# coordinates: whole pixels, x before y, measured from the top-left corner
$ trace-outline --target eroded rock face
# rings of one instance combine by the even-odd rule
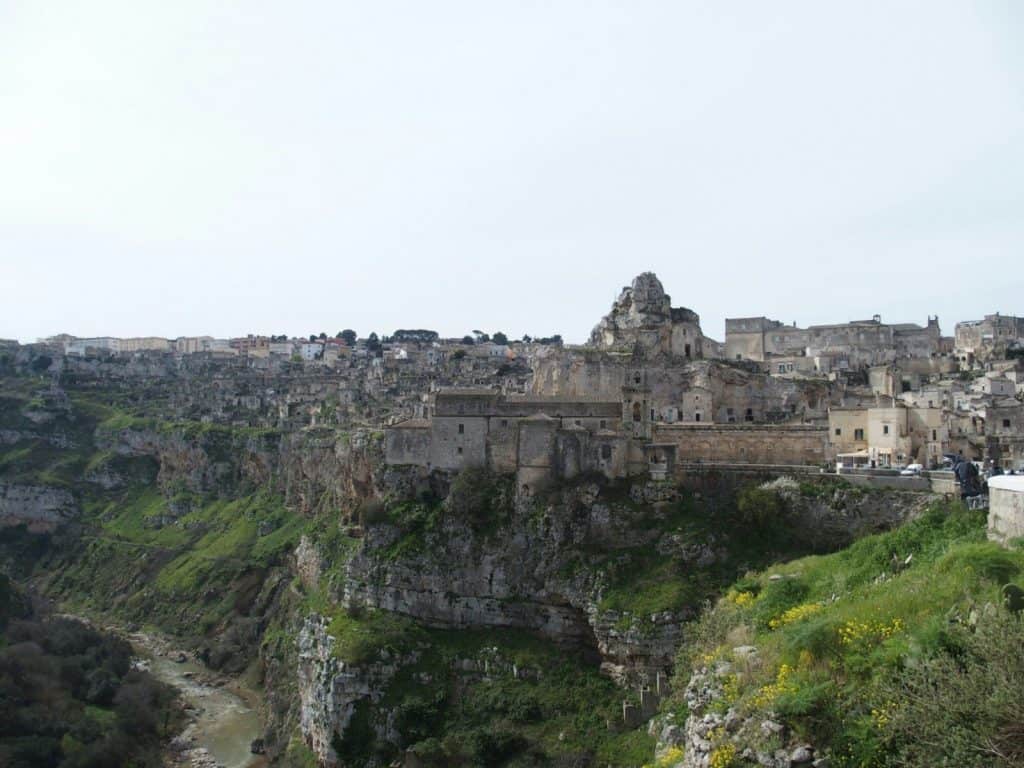
[[[492,532],[474,531],[464,522],[447,517],[419,550],[396,558],[400,532],[391,525],[373,525],[366,529],[363,547],[348,564],[343,601],[349,605],[365,605],[411,617],[426,624],[441,627],[503,627],[533,630],[559,643],[576,645],[590,651],[606,673],[623,683],[646,682],[670,668],[679,639],[681,622],[691,614],[687,610],[634,617],[600,607],[607,585],[600,570],[573,566],[573,559],[587,543],[609,549],[656,545],[663,533],[631,525],[627,508],[600,501],[597,486],[583,486],[541,509],[522,499],[505,526]]]
[[[813,746],[802,741],[773,715],[767,719],[762,715],[744,715],[729,705],[724,683],[734,671],[733,664],[727,660],[694,669],[683,694],[689,715],[680,723],[673,712],[654,717],[647,731],[657,739],[656,756],[672,768],[706,768],[714,763],[715,755],[727,751],[742,758],[744,764],[758,765],[767,768],[796,768],[800,766],[825,765],[828,759],[819,759]],[[756,647],[734,648],[736,658],[745,657],[747,664],[756,664]]]
[[[126,457],[153,457],[159,464],[157,483],[162,488],[180,487],[196,493],[216,492],[223,495],[241,488],[253,489],[268,482],[277,460],[279,436],[273,433],[248,435],[242,432],[216,429],[190,434],[184,430],[170,429],[166,430],[125,428],[111,432],[96,431],[96,446]]]
[[[312,429],[290,436],[282,442],[280,459],[281,483],[287,503],[307,514],[338,510],[351,515],[362,501],[377,498],[380,494],[381,476],[389,470],[383,464],[382,441],[366,430],[341,433],[327,429]]]
[[[300,727],[307,745],[318,757],[322,766],[337,766],[341,763],[334,747],[335,735],[344,733],[360,701],[379,703],[389,682],[400,667],[414,659],[384,660],[360,666],[349,665],[334,656],[331,650],[335,639],[327,633],[327,622],[323,617],[313,614],[306,619],[298,636],[298,689],[300,704]]]
[[[588,346],[600,349],[638,349],[645,353],[671,353],[697,357],[700,350],[699,317],[689,309],[671,307],[671,299],[664,291],[662,284],[654,273],[646,272],[636,276],[631,285],[624,288],[609,313],[593,329]],[[691,335],[689,350],[682,340],[684,327]],[[674,326],[679,326],[678,340],[674,332]]]
[[[0,527],[26,524],[29,531],[36,532],[53,531],[59,524],[77,516],[79,509],[73,495],[67,490],[45,485],[29,485],[6,483],[0,483]]]

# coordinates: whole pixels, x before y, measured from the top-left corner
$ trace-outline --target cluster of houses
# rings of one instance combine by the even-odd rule
[[[49,350],[80,361],[111,356],[169,360],[185,355],[207,366],[279,371],[301,369],[318,384],[307,392],[298,390],[300,379],[290,379],[288,395],[277,394],[288,420],[309,418],[312,424],[353,417],[388,428],[393,462],[452,469],[487,462],[505,470],[519,465],[572,474],[572,466],[614,474],[632,473],[644,467],[705,460],[738,463],[818,464],[848,468],[938,467],[952,454],[1012,470],[1024,470],[1024,318],[1000,314],[957,324],[953,336],[942,336],[937,316],[922,324],[888,324],[880,318],[802,328],[765,317],[729,318],[723,342],[704,335],[696,312],[672,305],[656,276],[645,272],[626,287],[584,345],[439,338],[431,332],[398,332],[392,339],[286,338],[282,336],[130,338],[56,336],[41,342]]]

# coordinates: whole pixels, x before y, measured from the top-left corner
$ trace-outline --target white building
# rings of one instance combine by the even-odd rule
[[[304,361],[312,361],[322,357],[324,346],[322,342],[303,342],[300,349],[301,356]]]

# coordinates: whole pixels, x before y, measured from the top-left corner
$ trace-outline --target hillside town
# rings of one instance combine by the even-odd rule
[[[656,275],[644,272],[627,285],[584,345],[567,345],[559,338],[509,340],[502,332],[444,339],[429,330],[400,330],[389,336],[359,338],[352,330],[299,338],[281,336],[133,338],[55,336],[29,344],[0,340],[0,365],[27,366],[57,379],[109,376],[148,380],[154,399],[171,405],[181,417],[244,426],[299,427],[354,424],[385,430],[385,458],[390,464],[453,470],[480,465],[517,474],[520,489],[531,490],[549,480],[593,471],[612,478],[648,473],[661,478],[695,465],[742,464],[910,474],[947,467],[962,457],[987,474],[1024,471],[1024,318],[997,313],[955,324],[953,336],[943,336],[936,316],[922,324],[884,322],[881,317],[802,328],[762,316],[726,319],[722,342],[704,334],[696,311],[673,306]]]

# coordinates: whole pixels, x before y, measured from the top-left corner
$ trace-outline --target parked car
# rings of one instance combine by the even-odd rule
[[[923,469],[922,464],[914,463],[909,465],[900,472],[900,476],[916,476],[920,474]]]

